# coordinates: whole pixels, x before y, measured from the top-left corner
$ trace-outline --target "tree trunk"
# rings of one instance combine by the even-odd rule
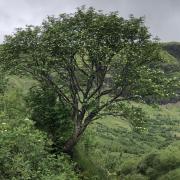
[[[85,118],[83,126],[81,123],[81,125],[78,123],[76,123],[75,130],[72,136],[68,139],[64,145],[63,150],[63,152],[68,154],[72,156],[73,154],[73,149],[74,147],[78,142],[81,136],[85,130],[86,128],[97,113],[93,113],[91,112],[89,116]],[[77,122],[81,122],[79,121],[81,120],[77,121]]]
[[[63,148],[63,152],[68,154],[72,156],[73,155],[73,151],[74,147],[77,143],[79,140],[85,129],[86,128],[82,128],[80,129],[73,134],[66,142]]]
[[[65,144],[63,148],[63,152],[68,154],[72,156],[74,146],[76,145],[78,140],[76,139],[78,138],[72,137],[68,139]]]

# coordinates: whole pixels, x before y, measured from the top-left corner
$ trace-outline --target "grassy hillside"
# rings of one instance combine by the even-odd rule
[[[165,64],[164,65],[164,69],[166,73],[171,73],[178,74],[180,78],[180,43],[176,43],[170,42],[172,43],[163,43],[162,46],[163,50],[162,54],[165,59],[166,59],[167,63]]]
[[[129,122],[125,119],[108,116],[92,123],[78,144],[74,155],[74,159],[78,164],[79,169],[81,170],[83,179],[114,180],[112,179],[133,180],[147,179],[154,180],[158,179],[163,180],[180,180],[180,156],[179,152],[180,146],[180,102],[173,103],[154,107],[142,104],[136,104],[140,107],[147,113],[147,121],[141,133],[138,133],[133,130]],[[28,111],[25,107],[23,99],[23,95],[27,93],[29,89],[35,82],[28,78],[18,78],[15,76],[10,76],[9,81],[8,91],[6,94],[6,106],[5,110],[11,117],[21,114],[24,118],[28,112]],[[162,56],[168,61],[162,65],[168,77],[169,76],[175,76],[180,77],[180,63],[178,53],[180,49],[176,49],[175,53],[166,49],[166,44],[163,44]],[[168,47],[173,45],[168,44]]]
[[[95,179],[112,179],[120,177],[123,167],[125,163],[136,163],[142,160],[145,155],[151,152],[156,151],[162,150],[176,142],[179,142],[180,138],[180,103],[170,104],[154,108],[146,105],[140,105],[147,113],[149,117],[147,124],[147,128],[140,134],[132,131],[129,123],[120,118],[114,118],[110,117],[110,116],[93,123],[85,134],[81,141],[78,145],[76,150],[75,159],[80,165],[80,167],[84,170],[84,174],[90,178]]]
[[[48,180],[53,179],[68,180],[70,179],[75,180],[79,179],[77,175],[74,170],[75,164],[71,161],[69,157],[62,154],[60,155],[55,155],[51,153],[51,148],[52,142],[46,133],[39,130],[35,127],[33,122],[28,118],[29,110],[25,105],[24,96],[28,91],[28,90],[35,82],[29,78],[19,78],[16,76],[10,76],[8,82],[7,89],[4,94],[0,94],[0,148],[0,180],[21,180],[19,179],[27,180]]]
[[[168,43],[162,43],[162,50],[161,54],[164,59],[165,59],[165,63],[162,63],[161,66],[164,71],[168,77],[172,77],[175,78],[180,81],[180,43],[175,42],[172,42]],[[164,104],[173,102],[174,103],[180,100],[180,87],[177,87],[176,90],[177,96],[175,97],[165,98],[167,99],[161,99],[157,101],[161,104]]]
[[[162,46],[163,50],[162,54],[166,61],[166,62],[167,63],[163,64],[163,67],[165,71],[166,74],[167,72],[167,75],[176,76],[174,77],[180,78],[180,43],[174,42],[170,42],[172,43],[163,43]]]
[[[165,180],[167,179],[176,180],[180,179],[180,161],[179,157],[180,139],[180,102],[163,105],[155,108],[147,105],[139,104],[148,115],[148,119],[145,130],[140,134],[133,131],[128,121],[120,118],[116,118],[109,116],[93,123],[83,137],[81,141],[76,148],[75,158],[83,172],[83,175],[89,179],[103,179],[107,180],[116,179],[133,179],[131,180],[150,179],[154,180],[157,179]],[[180,43],[168,43],[162,44],[163,48],[162,55],[166,62],[162,66],[168,76],[180,78]],[[178,98],[174,99],[168,99],[165,103],[173,101],[178,101]],[[159,166],[155,166],[157,160]]]
[[[180,61],[180,42],[171,42],[167,43],[163,43],[162,45],[164,50],[166,50],[169,54],[173,56],[178,60]]]

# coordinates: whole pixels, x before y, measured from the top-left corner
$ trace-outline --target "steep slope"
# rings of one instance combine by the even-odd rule
[[[133,180],[138,179],[155,179],[154,177],[162,179],[172,179],[176,180],[180,176],[178,167],[179,159],[176,164],[174,159],[178,159],[178,151],[180,136],[180,129],[179,125],[180,121],[180,114],[178,98],[163,100],[159,103],[166,104],[156,108],[146,105],[140,105],[145,110],[148,115],[149,119],[147,122],[147,129],[141,134],[132,131],[130,124],[122,119],[108,116],[92,124],[79,143],[76,148],[74,159],[79,165],[82,170],[84,176],[88,179],[103,179],[107,180],[122,179],[128,179]],[[163,47],[162,56],[166,59],[166,63],[162,64],[162,67],[167,75],[173,77],[180,77],[180,43],[163,43],[162,46]],[[176,102],[178,103],[167,104],[170,102]],[[156,167],[156,162],[160,162]],[[171,163],[173,164],[173,168],[171,168]]]
[[[162,56],[166,61],[166,62],[162,64],[162,67],[167,76],[170,77],[175,78],[177,82],[176,81],[177,85],[179,80],[180,80],[180,43],[176,42],[170,42],[168,43],[162,43],[162,53],[161,51]],[[180,99],[180,87],[177,86],[176,88],[176,92],[177,96],[176,97],[172,97],[164,99],[156,100],[161,104],[174,103],[179,101]]]
[[[164,50],[166,50],[169,54],[173,56],[179,61],[180,61],[180,42],[171,42],[167,43],[163,43],[162,45]]]
[[[169,155],[166,159],[166,152],[164,155],[164,150],[169,147],[176,150],[179,146],[180,134],[180,129],[179,125],[180,121],[180,109],[179,111],[180,103],[171,104],[160,106],[157,109],[146,105],[139,104],[148,115],[147,127],[141,134],[132,131],[131,126],[128,121],[121,118],[108,116],[99,120],[94,122],[85,133],[81,140],[76,147],[76,152],[74,157],[83,171],[83,175],[90,179],[104,180],[125,179],[135,180],[148,179],[149,175],[148,172],[152,165],[154,175],[159,176],[166,173],[163,172],[163,168],[170,168],[169,170],[165,170],[167,174],[171,169],[170,162],[175,162],[173,158],[178,159],[178,155],[171,153],[171,151],[166,151]],[[161,161],[160,167],[155,167],[154,163],[149,164],[143,159],[147,159],[153,160],[153,155],[160,151],[162,157],[160,160],[156,159],[153,161]],[[145,177],[143,178],[138,177],[134,178],[138,173],[145,175]],[[141,172],[143,165],[147,168],[145,173]],[[178,162],[172,169],[178,168],[179,159]],[[139,173],[139,165],[141,167]],[[159,175],[157,173],[159,168]],[[175,153],[178,153],[177,149]]]

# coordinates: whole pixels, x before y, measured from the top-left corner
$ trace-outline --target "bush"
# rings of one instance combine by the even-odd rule
[[[1,113],[0,120],[0,179],[5,180],[17,180],[21,179],[26,180],[33,180],[57,179],[61,180],[78,179],[73,170],[73,166],[67,156],[63,155],[56,156],[48,153],[47,148],[52,142],[47,138],[45,134],[34,128],[33,122],[27,119],[25,120],[16,120],[16,124],[13,120],[6,119],[3,113]]]
[[[138,163],[138,161],[134,159],[130,159],[126,161],[121,165],[121,169],[118,174],[121,175],[121,174],[126,175],[127,175],[135,171]]]
[[[172,145],[164,149],[159,152],[155,152],[148,155],[139,163],[138,168],[137,168],[140,173],[145,175],[151,179],[155,179],[166,173],[179,167],[180,165],[180,154],[179,147],[180,149],[180,144],[177,143],[177,144]]]
[[[163,175],[159,178],[157,179],[160,180],[179,180],[180,178],[180,168],[173,170],[164,175]]]
[[[148,180],[148,178],[140,174],[131,174],[133,175],[129,175],[124,178],[124,180]]]
[[[5,73],[3,72],[1,66],[0,69],[0,94],[4,94],[5,90],[6,90],[7,82],[7,78],[5,77]]]
[[[35,122],[35,126],[39,129],[42,130],[47,133],[52,140],[53,141],[53,145],[56,149],[56,151],[60,151],[63,145],[67,139],[68,139],[72,132],[73,125],[70,116],[70,110],[68,106],[64,104],[63,103],[56,95],[53,90],[47,87],[39,87],[37,86],[32,88],[26,98],[27,105],[31,110],[30,119],[31,119]]]
[[[159,151],[154,151],[149,154],[146,154],[143,158],[136,160],[135,158],[131,158],[127,160],[120,166],[120,170],[118,174],[121,179],[134,180],[136,179],[141,180],[147,179],[152,180],[157,180],[155,179],[162,180],[178,180],[180,176],[180,168],[179,170],[180,164],[180,153],[179,148],[180,150],[180,144],[179,142],[175,142],[166,148]]]

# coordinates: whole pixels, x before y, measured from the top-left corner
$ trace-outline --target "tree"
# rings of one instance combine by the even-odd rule
[[[107,114],[123,116],[123,103],[129,100],[141,99],[153,94],[160,96],[167,95],[170,85],[170,81],[164,76],[163,72],[159,67],[159,63],[163,61],[159,52],[160,48],[157,40],[152,40],[147,28],[145,27],[143,18],[134,18],[132,15],[127,21],[116,13],[104,14],[100,11],[96,11],[92,8],[87,9],[81,8],[73,14],[62,14],[58,17],[49,17],[43,22],[41,26],[28,26],[24,29],[18,29],[15,34],[6,37],[1,54],[1,62],[6,70],[19,74],[26,74],[30,75],[39,82],[40,86],[44,84],[52,89],[58,96],[57,101],[61,101],[66,105],[70,106],[71,112],[71,117],[74,127],[72,135],[66,142],[63,147],[63,152],[70,152],[76,144],[88,125],[95,120]],[[117,104],[119,108],[114,108]]]

